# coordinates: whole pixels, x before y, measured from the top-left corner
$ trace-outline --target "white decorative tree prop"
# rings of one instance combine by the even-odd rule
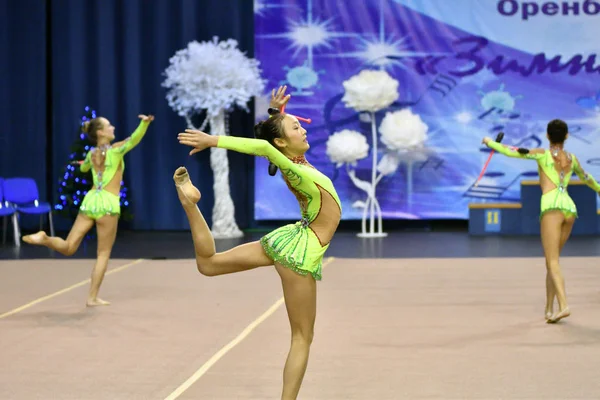
[[[404,109],[394,112],[387,112],[379,127],[382,142],[386,147],[385,153],[378,163],[378,142],[375,113],[389,107],[398,97],[398,82],[392,78],[384,71],[364,70],[343,83],[346,91],[342,100],[350,107],[361,113],[361,119],[371,122],[372,148],[372,171],[371,182],[359,179],[354,168],[358,160],[368,157],[369,147],[365,136],[361,132],[346,130],[335,133],[328,138],[326,154],[338,168],[345,164],[349,176],[355,186],[367,194],[367,201],[356,201],[352,207],[363,208],[362,229],[358,237],[383,237],[387,235],[382,228],[382,215],[380,206],[376,196],[376,187],[383,177],[394,174],[402,161],[407,164],[407,197],[410,203],[412,191],[412,162],[423,160],[424,144],[427,139],[427,126],[418,115],[412,113],[411,109]],[[367,231],[367,212],[370,220],[369,228]],[[375,228],[375,218],[379,224],[376,232]]]
[[[342,100],[346,106],[364,114],[371,123],[372,145],[372,173],[371,182],[364,181],[357,178],[354,170],[350,169],[347,162],[348,173],[354,184],[367,193],[367,202],[355,202],[354,206],[363,208],[362,230],[358,237],[382,237],[388,235],[383,232],[381,210],[376,195],[376,187],[383,174],[377,177],[378,150],[378,143],[375,113],[390,106],[399,97],[398,90],[399,83],[383,70],[364,70],[343,83],[345,94]],[[369,231],[366,227],[367,211],[369,212]],[[375,230],[375,218],[378,218],[378,231]]]
[[[227,114],[235,105],[247,111],[247,104],[250,99],[263,93],[265,82],[261,77],[261,71],[257,60],[249,58],[237,48],[237,41],[231,39],[219,42],[216,36],[213,41],[201,42],[191,41],[186,48],[177,51],[170,59],[170,65],[165,71],[166,78],[162,85],[168,89],[166,98],[173,110],[186,119],[188,128],[203,130],[209,122],[212,135],[228,135]],[[232,238],[244,236],[235,221],[235,209],[230,194],[228,157],[225,149],[211,148],[210,161],[214,176],[214,187],[215,201],[212,218],[212,233],[215,238]],[[199,129],[192,124],[192,116],[206,110],[206,119]]]

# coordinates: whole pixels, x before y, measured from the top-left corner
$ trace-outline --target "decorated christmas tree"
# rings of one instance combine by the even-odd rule
[[[59,180],[58,193],[58,200],[55,206],[55,213],[75,220],[78,214],[80,205],[88,191],[93,185],[92,170],[85,173],[81,172],[78,161],[83,161],[88,153],[93,147],[86,134],[82,129],[85,122],[96,117],[96,111],[87,106],[85,106],[85,113],[81,118],[79,126],[77,138],[71,148],[71,153],[69,157],[69,162],[65,167]],[[125,221],[130,221],[133,217],[129,208],[130,203],[127,197],[127,189],[121,181],[120,197],[121,211],[121,219]]]

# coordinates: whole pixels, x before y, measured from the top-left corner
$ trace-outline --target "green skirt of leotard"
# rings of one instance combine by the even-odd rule
[[[541,196],[541,205],[540,220],[546,212],[554,210],[560,211],[567,217],[577,217],[577,209],[575,204],[565,189],[557,188]]]
[[[120,215],[120,200],[118,196],[105,190],[99,190],[93,189],[87,193],[80,207],[79,211],[89,217],[95,220],[105,216],[109,216]]]
[[[322,246],[319,239],[311,228],[301,221],[296,223],[283,226],[273,231],[261,238],[261,243],[263,248],[267,254],[273,261],[298,273],[304,275],[311,274],[315,280],[321,280],[322,276],[322,263],[323,257],[330,244]]]

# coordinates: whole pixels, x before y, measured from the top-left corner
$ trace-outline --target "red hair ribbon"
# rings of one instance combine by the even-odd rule
[[[299,120],[300,121],[305,122],[309,124],[313,121],[309,118],[305,118],[301,117],[291,114],[288,113],[288,114],[293,116]],[[285,104],[280,107],[280,112],[283,113],[284,113],[285,109]]]

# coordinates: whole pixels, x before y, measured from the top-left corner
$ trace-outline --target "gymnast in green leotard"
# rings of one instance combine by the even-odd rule
[[[85,159],[79,163],[81,172],[92,171],[93,185],[84,198],[80,206],[78,215],[70,232],[65,240],[58,237],[48,237],[43,230],[32,235],[23,236],[23,240],[27,243],[46,246],[64,255],[71,256],[76,252],[86,234],[95,224],[98,238],[96,263],[92,273],[90,289],[87,301],[87,306],[109,305],[107,301],[98,298],[99,289],[105,274],[117,231],[118,221],[120,214],[120,190],[124,168],[124,155],[140,143],[154,117],[150,116],[140,115],[141,123],[128,139],[115,143],[111,143],[115,139],[114,128],[107,118],[98,117],[86,122],[83,128],[93,146],[87,153]]]
[[[553,323],[570,315],[570,311],[567,303],[564,280],[559,263],[559,257],[563,247],[569,238],[577,213],[577,207],[566,190],[573,172],[595,192],[600,192],[600,186],[595,179],[584,171],[576,156],[564,150],[564,143],[568,136],[568,126],[564,121],[556,119],[550,122],[547,127],[547,137],[550,143],[549,149],[535,149],[513,148],[502,145],[487,137],[483,141],[487,146],[500,153],[510,157],[536,160],[538,165],[540,184],[542,190],[540,219],[541,227],[541,237],[545,255],[547,268],[546,285],[547,298],[545,312],[546,322]],[[555,295],[558,301],[559,310],[555,315],[553,308]]]
[[[193,147],[190,154],[212,147],[265,157],[280,170],[287,185],[298,200],[302,217],[299,222],[281,227],[264,236],[261,240],[239,246],[225,252],[217,253],[211,232],[196,204],[200,198],[200,193],[193,185],[185,168],[178,168],[174,176],[177,192],[190,224],[196,255],[197,268],[203,275],[212,276],[244,271],[263,266],[274,265],[281,278],[292,335],[291,347],[284,369],[282,399],[296,399],[307,366],[310,346],[312,341],[316,314],[316,282],[322,278],[322,260],[341,219],[341,202],[330,179],[309,164],[304,155],[309,148],[305,130],[295,116],[277,111],[289,99],[283,87],[273,94],[270,111],[271,117],[255,126],[255,139],[226,136],[212,136],[198,130],[187,130],[178,136],[181,144]]]

